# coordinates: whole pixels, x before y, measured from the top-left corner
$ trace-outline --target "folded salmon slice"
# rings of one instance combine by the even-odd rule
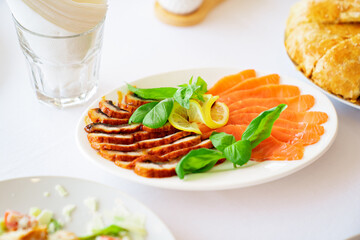
[[[304,146],[300,143],[294,145],[283,142],[278,140],[272,136],[261,142],[257,147],[252,150],[251,160],[257,161],[274,160],[300,160],[303,156],[304,150]],[[237,125],[228,125],[223,127],[216,130],[218,132],[224,132],[235,136],[236,140],[241,140],[241,137],[246,128],[245,126]]]
[[[298,87],[290,85],[285,85],[269,84],[252,89],[248,90],[243,90],[235,91],[225,95],[221,95],[218,101],[223,102],[228,105],[238,101],[250,98],[283,98],[299,96],[300,95],[300,91]]]
[[[256,77],[256,73],[255,70],[251,69],[247,70],[245,70],[236,74],[232,75],[226,76],[217,81],[213,87],[209,89],[207,93],[209,94],[216,95],[223,92],[232,87],[240,82],[244,81],[246,79]]]
[[[290,118],[294,115],[280,115],[279,120],[280,121],[281,121],[280,119],[288,121],[295,123],[303,124],[318,125],[320,124],[316,123],[304,121],[304,119],[302,119]],[[244,113],[236,111],[235,111],[233,112],[232,112],[230,117],[232,120],[236,118],[249,118],[253,119],[260,115],[257,113]]]
[[[315,133],[321,136],[324,132],[324,130],[323,126],[317,124],[293,122],[291,121],[279,118],[275,121],[274,126],[277,126],[285,128],[295,129],[304,131],[304,130]],[[233,125],[247,125],[258,115],[251,116],[248,114],[243,114],[239,113],[241,114],[231,114],[229,118],[228,124]]]
[[[291,121],[298,122],[304,122],[316,124],[321,124],[327,122],[328,118],[328,116],[326,113],[317,111],[308,112],[304,112],[288,111],[288,109],[284,109],[286,110],[281,113],[280,117]],[[268,108],[260,106],[254,106],[250,107],[247,107],[235,110],[230,114],[245,113],[254,113],[259,114],[264,111],[271,109],[269,108]]]
[[[272,108],[277,106],[280,104],[287,104],[288,106],[286,110],[302,112],[306,111],[313,107],[315,103],[315,98],[311,95],[302,95],[293,97],[285,98],[252,98],[246,99],[232,103],[228,105],[230,112],[247,107],[258,106],[260,106],[268,108]]]
[[[281,77],[277,74],[272,74],[264,76],[251,78],[242,81],[234,86],[218,94],[221,95],[225,95],[232,92],[240,90],[246,90],[255,88],[261,86],[271,84],[279,84],[280,78]]]

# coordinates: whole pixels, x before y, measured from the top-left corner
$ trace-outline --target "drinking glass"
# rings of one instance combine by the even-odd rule
[[[104,20],[90,30],[83,33],[67,36],[51,36],[31,31],[23,26],[13,17],[15,24],[19,42],[23,53],[24,53],[29,70],[31,82],[39,101],[60,108],[83,103],[92,97],[95,93],[97,89],[99,78],[99,70],[101,51],[103,36]]]

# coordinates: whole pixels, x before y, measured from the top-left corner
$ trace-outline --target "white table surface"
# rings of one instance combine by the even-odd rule
[[[331,149],[313,164],[294,174],[276,181],[243,189],[208,192],[189,192],[164,190],[136,184],[113,176],[97,168],[81,155],[75,144],[75,126],[86,105],[60,110],[50,108],[37,102],[29,81],[25,60],[20,50],[9,10],[4,0],[0,0],[0,162],[0,180],[25,176],[46,175],[74,176],[97,181],[117,188],[133,196],[147,205],[165,221],[177,239],[344,239],[360,233],[360,111],[333,101],[339,116],[339,133]],[[255,1],[237,0],[227,0],[215,9],[202,24],[193,27],[179,28],[166,25],[156,19],[153,12],[153,1],[146,0],[128,1],[112,0],[107,19],[102,59],[100,87],[94,99],[120,85],[124,80],[131,81],[140,77],[166,71],[190,68],[220,66],[259,69],[291,76],[297,76],[296,70],[286,55],[283,44],[283,33],[288,11],[294,0],[259,0]]]

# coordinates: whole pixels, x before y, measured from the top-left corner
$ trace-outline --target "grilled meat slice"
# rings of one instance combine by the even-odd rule
[[[213,146],[210,140],[211,139],[208,139],[204,140],[198,144],[193,146],[181,149],[171,152],[168,153],[164,155],[162,155],[163,158],[168,159],[173,159],[184,156],[192,150],[198,149],[201,148],[212,148]]]
[[[132,113],[135,112],[135,110],[139,107],[128,104],[122,103],[120,103],[118,104],[119,108]]]
[[[140,124],[136,124],[128,125],[130,124],[118,125],[112,125],[100,123],[90,123],[92,124],[88,124],[85,128],[85,131],[89,133],[99,132],[104,133],[132,133],[137,131],[140,130],[141,126]]]
[[[173,134],[175,131],[163,132],[159,133],[153,132],[155,133],[151,133],[144,131],[138,131],[138,132],[127,134],[118,134],[96,133],[89,133],[87,136],[90,143],[95,146],[100,143],[121,144],[133,144],[131,143],[147,140],[152,139],[156,142],[159,142],[159,141],[154,140],[157,138],[162,138],[169,135]],[[149,148],[153,146],[158,146],[150,141],[149,142],[145,142],[142,144],[146,144],[151,145],[148,147],[141,147],[144,148]],[[186,134],[182,133],[180,137],[186,136]],[[166,143],[161,143],[161,141],[160,144],[168,144]],[[174,141],[177,140],[176,138]],[[94,148],[97,149],[99,148]]]
[[[148,152],[149,155],[163,155],[170,152],[189,147],[195,145],[199,144],[201,141],[201,136],[199,135],[195,136],[191,136],[184,138],[183,138],[172,143],[149,149]]]
[[[87,136],[88,140],[91,144],[96,143],[105,143],[124,144],[132,144],[134,141],[134,135],[132,134],[116,134],[98,133],[89,133]]]
[[[198,136],[194,136],[186,137],[182,139],[175,141],[174,143],[141,151],[136,145],[134,146],[130,145],[126,146],[122,145],[111,145],[113,146],[106,145],[113,149],[109,150],[106,147],[100,146],[100,155],[109,160],[113,161],[117,160],[124,161],[130,161],[135,159],[134,155],[139,157],[147,155],[157,155],[159,156],[169,152],[174,151],[178,149],[190,147],[197,144],[201,143],[201,138],[198,134]],[[96,144],[95,147],[99,147]]]
[[[90,119],[93,123],[103,123],[112,125],[116,125],[127,124],[129,120],[128,118],[123,119],[115,118],[111,118],[109,117],[98,108],[96,108],[88,111],[88,115]]]
[[[145,151],[137,150],[138,151],[124,152],[118,151],[106,150],[100,149],[99,152],[100,155],[106,159],[107,159],[114,162],[114,161],[118,160],[119,161],[132,161],[142,156],[146,155]]]
[[[182,132],[177,132],[173,134],[167,135],[163,137],[155,138],[142,141],[138,142],[139,148],[141,148],[143,149],[155,147],[167,144],[169,144],[177,140],[187,136],[192,135],[192,133],[184,131],[180,131]],[[148,133],[151,134],[160,134],[158,133]]]
[[[176,175],[176,173],[175,169],[179,159],[178,160],[174,160],[169,162],[156,162],[148,161],[138,162],[135,164],[134,171],[137,175],[139,175],[143,177],[152,178],[160,178],[171,177]]]
[[[124,119],[125,118],[130,118],[132,113],[119,108],[110,100],[108,100],[102,99],[99,103],[99,107],[103,113],[105,113],[108,117]]]
[[[153,137],[151,135],[155,136],[159,136],[159,137],[146,140],[138,141],[139,142],[134,141],[134,143],[130,144],[119,144],[100,141],[100,142],[95,141],[91,141],[91,146],[95,149],[99,150],[100,149],[108,150],[125,151],[125,152],[130,151],[134,151],[138,149],[143,149],[152,148],[163,145],[172,143],[181,138],[187,136],[191,135],[191,133],[183,131],[181,132],[177,132],[169,135],[163,136],[161,136],[165,134],[156,133],[138,132],[134,134],[145,133],[147,133],[149,137]]]
[[[167,123],[163,126],[159,128],[154,129],[152,128],[147,127],[143,125],[142,128],[142,130],[150,132],[157,132],[170,131],[175,129],[169,122]]]
[[[132,106],[138,107],[147,103],[152,102],[154,101],[152,100],[148,100],[142,99],[138,97],[134,94],[132,92],[128,92],[125,96],[125,103]]]
[[[202,148],[212,148],[213,146],[210,140],[207,139],[196,145],[186,148],[175,151],[169,153],[156,158],[155,159],[151,157],[147,156],[141,157],[133,161],[134,172],[139,175],[144,177],[153,178],[157,178],[170,177],[176,175],[175,169],[177,164],[180,160],[185,155],[192,150]],[[121,163],[117,163],[118,166],[121,166]]]

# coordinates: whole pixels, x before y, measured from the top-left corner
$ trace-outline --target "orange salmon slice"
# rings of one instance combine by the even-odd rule
[[[294,145],[283,142],[278,140],[272,136],[261,142],[257,147],[252,150],[251,160],[257,161],[274,160],[298,160],[302,158],[304,153],[304,147],[301,142]],[[235,125],[228,125],[223,127],[216,130],[218,132],[224,132],[229,134],[233,134],[237,140],[241,140],[241,135],[245,130],[247,126]]]
[[[320,136],[324,134],[324,130],[323,126],[316,124],[305,123],[301,122],[301,123],[291,121],[279,118],[275,121],[274,126],[277,126],[285,128],[295,129],[303,131],[305,130],[316,133],[316,134],[321,135]],[[257,115],[252,116],[248,114],[241,114],[241,112],[239,116],[239,114],[230,114],[228,124],[232,124],[236,125],[240,124],[241,125],[248,125]]]
[[[240,90],[246,90],[256,88],[260,86],[271,84],[279,84],[280,78],[281,77],[277,74],[271,74],[266,76],[251,78],[247,79],[224,91],[218,94],[221,95],[225,95],[232,92]]]
[[[233,75],[226,76],[217,81],[213,87],[208,90],[207,94],[217,95],[224,91],[241,82],[245,80],[245,79],[252,78],[256,77],[256,73],[255,70],[251,69],[247,69],[249,70],[245,70]]]
[[[289,111],[286,109],[281,113],[280,118],[281,118],[296,122],[304,122],[316,124],[321,124],[327,122],[328,118],[328,116],[326,113],[317,111],[307,112],[303,112]],[[254,113],[259,114],[264,111],[265,111],[271,108],[268,108],[260,106],[253,106],[251,107],[247,107],[240,109],[235,110],[230,114],[245,113]]]
[[[235,91],[225,95],[220,96],[219,100],[217,101],[223,102],[228,105],[243,100],[250,98],[283,98],[299,96],[300,95],[300,91],[298,87],[290,85],[283,85],[269,84],[252,89],[248,90],[243,90]]]
[[[278,106],[278,105],[283,103],[288,105],[287,109],[284,111],[294,111],[303,112],[308,110],[314,106],[315,102],[315,98],[311,95],[301,95],[299,96],[287,98],[251,98],[238,101],[228,105],[230,112],[247,107],[260,106],[268,108],[272,108]]]

